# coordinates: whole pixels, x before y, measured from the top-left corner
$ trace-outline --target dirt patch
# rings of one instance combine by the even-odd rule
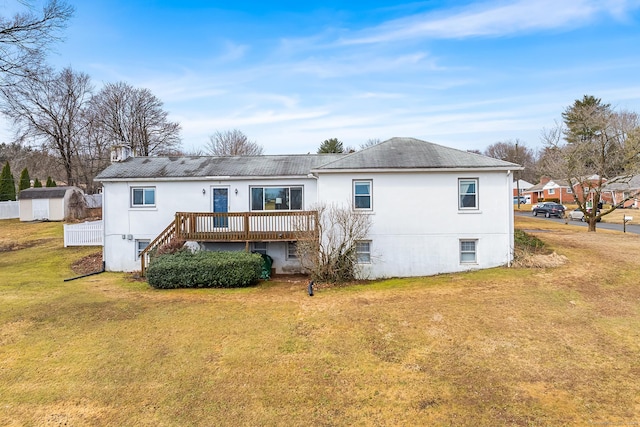
[[[568,258],[564,255],[560,255],[555,252],[548,254],[532,254],[534,253],[522,254],[516,256],[512,266],[519,268],[552,268],[561,266],[568,262]]]
[[[74,273],[79,274],[85,274],[94,272],[102,270],[102,253],[101,251],[86,256],[77,261],[72,264],[71,268]]]
[[[49,238],[47,239],[42,239],[27,241],[16,241],[4,239],[0,240],[0,253],[14,251],[33,247],[50,242],[58,239]]]

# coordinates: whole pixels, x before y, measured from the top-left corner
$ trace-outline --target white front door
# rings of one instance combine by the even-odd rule
[[[33,220],[38,220],[49,219],[49,199],[32,199],[32,204]]]

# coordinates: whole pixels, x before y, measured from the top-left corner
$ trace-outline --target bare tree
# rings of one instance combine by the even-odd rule
[[[108,166],[110,162],[110,153],[113,143],[108,134],[102,131],[99,122],[95,116],[95,112],[88,108],[85,115],[86,125],[83,137],[83,143],[76,150],[75,173],[87,193],[92,194],[98,191],[100,185],[94,181],[95,176],[102,170]]]
[[[66,68],[57,74],[49,68],[44,68],[35,78],[25,78],[9,86],[0,87],[0,93],[3,99],[2,112],[10,118],[18,128],[19,138],[41,141],[57,155],[64,169],[68,185],[76,184],[73,162],[77,155],[78,149],[83,143],[83,134],[86,127],[85,108],[90,98],[92,89],[89,76]]]
[[[537,181],[538,177],[536,171],[536,160],[534,151],[528,148],[525,143],[517,139],[514,140],[500,141],[490,145],[485,149],[484,154],[486,156],[518,164],[524,167],[524,170],[518,172],[518,178],[532,182]]]
[[[24,78],[31,75],[33,71],[41,64],[46,50],[50,48],[51,44],[60,38],[59,33],[73,14],[73,8],[63,2],[51,0],[44,7],[41,14],[36,14],[31,11],[17,14],[10,18],[0,16],[0,86],[5,84],[5,79],[12,77]]]
[[[367,238],[371,225],[371,219],[370,215],[355,212],[347,207],[334,204],[317,206],[318,218],[316,226],[319,238],[315,239],[306,238],[306,235],[302,235],[296,246],[297,255],[302,265],[311,275],[314,280],[326,282],[342,282],[352,280],[358,277],[357,243]],[[300,228],[306,230],[306,226]]]
[[[616,112],[607,104],[592,96],[585,95],[581,100],[577,100],[562,113],[563,123],[543,132],[543,141],[546,145],[543,161],[545,169],[555,176],[564,178],[573,189],[574,201],[583,212],[589,224],[589,231],[596,231],[596,224],[598,220],[616,209],[615,205],[606,211],[595,208],[600,201],[605,183],[609,185],[618,182],[626,182],[635,174],[640,173],[640,143],[637,136],[640,132],[640,121],[637,114],[625,111]],[[588,203],[592,204],[591,210]]]
[[[361,150],[378,144],[382,141],[378,138],[371,138],[364,142],[365,143],[360,144],[360,148]]]
[[[212,135],[210,136],[210,140],[207,146],[207,151],[214,156],[255,156],[263,154],[263,147],[253,141],[250,141],[246,135],[241,131],[237,129],[222,131],[217,131]]]
[[[142,156],[175,154],[180,144],[180,123],[168,121],[168,114],[163,108],[163,103],[147,89],[139,89],[123,82],[106,84],[92,100],[91,105],[93,123],[103,133],[105,138],[114,143],[124,143],[130,146],[136,154]]]

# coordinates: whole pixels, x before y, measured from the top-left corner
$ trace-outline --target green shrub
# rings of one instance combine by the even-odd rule
[[[242,252],[224,252],[198,251],[194,253],[187,251],[183,251],[170,254],[159,255],[153,258],[147,270],[147,276],[148,282],[152,287],[161,289],[210,287],[221,288],[246,287],[257,283],[260,277],[263,261],[261,255]]]

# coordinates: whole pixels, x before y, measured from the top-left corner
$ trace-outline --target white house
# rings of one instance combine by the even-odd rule
[[[410,138],[394,138],[352,154],[328,154],[216,157],[121,157],[95,178],[103,184],[104,258],[107,271],[132,271],[141,269],[140,253],[145,247],[168,241],[176,233],[209,249],[252,250],[270,254],[277,273],[298,272],[301,266],[295,256],[295,235],[292,231],[292,221],[305,221],[313,232],[314,207],[320,204],[339,204],[371,217],[372,226],[369,235],[358,246],[362,275],[368,278],[428,275],[507,265],[512,259],[513,240],[512,172],[522,168],[515,164]]]

